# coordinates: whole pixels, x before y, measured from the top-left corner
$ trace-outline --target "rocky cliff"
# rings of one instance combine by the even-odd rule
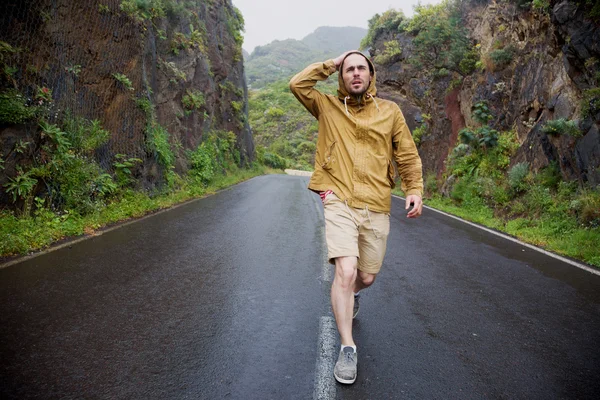
[[[381,96],[396,100],[401,106],[412,130],[422,125],[427,127],[418,145],[426,173],[435,173],[439,178],[443,174],[447,157],[457,143],[458,133],[462,128],[482,125],[474,114],[483,103],[488,109],[489,127],[501,131],[514,130],[521,145],[510,163],[527,162],[535,172],[554,163],[565,180],[577,180],[582,184],[600,185],[600,135],[598,131],[600,120],[600,25],[589,1],[547,1],[547,8],[536,8],[525,2],[473,0],[455,3],[472,50],[462,55],[460,67],[453,71],[441,64],[434,68],[419,68],[409,62],[415,55],[415,34],[398,29],[378,31],[370,52],[375,61],[384,60],[377,65]],[[575,128],[569,132],[552,132],[547,125],[551,122],[562,121]],[[400,51],[390,53],[390,43],[397,43]],[[472,69],[464,67],[468,57],[473,57]],[[431,46],[431,52],[444,51]],[[433,59],[437,54],[424,54]],[[395,58],[381,56],[394,54]]]
[[[183,173],[189,168],[186,152],[197,148],[210,131],[230,131],[234,133],[241,164],[251,161],[255,149],[247,119],[247,98],[241,49],[243,22],[242,16],[229,0],[200,0],[188,1],[166,0],[100,0],[30,0],[18,2],[3,2],[0,6],[0,92],[2,99],[0,114],[0,159],[3,163],[0,187],[19,172],[43,162],[45,139],[38,128],[41,120],[63,127],[67,120],[76,120],[82,126],[93,126],[83,121],[94,121],[110,134],[108,140],[93,150],[92,158],[107,172],[113,173],[117,157],[143,160],[132,169],[139,187],[151,188],[162,185],[170,170]],[[2,189],[0,203],[9,203],[9,196]]]

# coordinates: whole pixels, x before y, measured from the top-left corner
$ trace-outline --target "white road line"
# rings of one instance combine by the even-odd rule
[[[337,330],[334,317],[331,315],[324,315],[320,317],[317,348],[317,357],[315,365],[315,381],[313,395],[313,400],[331,400],[336,398],[336,385],[333,374],[333,368],[335,361],[337,345]],[[310,193],[314,203],[319,221],[321,226],[319,230],[321,238],[321,254],[323,254],[321,277],[321,285],[331,286],[332,278],[332,268],[327,259],[327,249],[325,241],[324,220],[320,205],[320,199]]]
[[[596,275],[600,275],[600,271],[589,267],[585,265],[561,256],[524,242],[505,234],[493,230],[463,219],[445,212],[427,206],[423,206],[426,208],[433,211],[470,225],[508,240],[544,254],[579,268]],[[404,200],[402,197],[395,195],[391,196]]]
[[[315,385],[313,395],[313,400],[328,400],[336,398],[336,386],[333,375],[333,366],[335,361],[336,339],[337,332],[334,318],[330,316],[322,316],[320,321],[316,368]]]

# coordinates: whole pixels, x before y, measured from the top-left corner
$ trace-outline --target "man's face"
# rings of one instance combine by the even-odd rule
[[[370,84],[371,76],[367,60],[361,54],[350,54],[344,61],[342,67],[342,76],[345,87],[349,94],[358,96],[364,94],[367,90]]]

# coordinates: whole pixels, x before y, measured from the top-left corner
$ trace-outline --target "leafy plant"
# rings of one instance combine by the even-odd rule
[[[72,66],[65,67],[65,71],[74,75],[77,76],[80,74],[81,70],[81,65],[70,65]]]
[[[493,62],[494,67],[498,68],[502,68],[506,66],[513,60],[515,52],[513,46],[509,46],[501,49],[492,50],[488,55],[489,59]]]
[[[117,181],[117,186],[124,187],[130,184],[134,181],[132,177],[132,168],[137,164],[142,162],[142,160],[138,158],[128,157],[123,154],[116,154],[113,164]]]
[[[419,146],[421,142],[421,139],[424,133],[427,133],[427,126],[426,124],[422,124],[420,125],[414,129],[412,133],[413,139],[416,145]]]
[[[600,111],[600,88],[591,88],[583,91],[583,96],[581,102],[581,112],[583,117],[595,117]]]
[[[130,91],[134,90],[131,80],[125,75],[120,73],[115,73],[111,75],[126,89]]]
[[[18,198],[25,199],[31,195],[34,188],[37,183],[37,179],[33,178],[31,171],[24,172],[20,167],[17,167],[18,171],[16,178],[9,178],[9,182],[4,185],[7,193],[13,195],[13,201],[16,202]]]
[[[74,150],[85,154],[89,153],[108,142],[110,138],[110,132],[102,128],[101,122],[98,120],[94,120],[90,121],[80,117],[75,117],[68,113],[67,114],[63,126],[65,136]]]
[[[479,101],[473,105],[472,110],[473,114],[473,118],[478,122],[482,124],[487,124],[493,117],[489,108],[485,101]]]
[[[568,120],[564,118],[562,118],[555,120],[549,120],[542,126],[541,130],[545,133],[551,135],[555,135],[566,134],[570,135],[574,137],[578,137],[582,136],[582,133],[578,126],[578,124],[576,121]]]
[[[526,179],[529,174],[529,163],[523,162],[514,165],[508,172],[509,185],[515,193],[520,193],[526,190],[530,183]]]
[[[200,110],[205,104],[205,100],[203,92],[190,90],[188,89],[182,99],[182,103],[188,114],[195,110]]]
[[[16,89],[10,89],[0,94],[0,123],[5,124],[20,124],[32,119],[35,118],[38,111],[37,107],[28,105],[23,95],[21,95]]]
[[[384,50],[381,55],[376,55],[373,60],[375,63],[380,64],[386,65],[387,64],[391,64],[397,61],[402,54],[402,50],[398,41],[392,40],[384,43]]]
[[[149,127],[147,130],[147,141],[149,149],[153,151],[158,163],[169,170],[174,166],[175,156],[171,148],[169,141],[169,134],[167,130],[158,123],[154,122]]]

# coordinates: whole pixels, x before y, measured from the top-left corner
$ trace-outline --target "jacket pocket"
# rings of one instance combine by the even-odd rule
[[[335,158],[333,154],[334,147],[337,141],[333,141],[327,150],[324,156],[324,160],[321,164],[321,167],[325,170],[329,170],[332,168],[332,164],[336,162]]]
[[[388,160],[388,173],[387,171],[388,180],[389,184],[392,189],[396,186],[395,183],[396,172],[394,168],[393,162],[390,160]]]

